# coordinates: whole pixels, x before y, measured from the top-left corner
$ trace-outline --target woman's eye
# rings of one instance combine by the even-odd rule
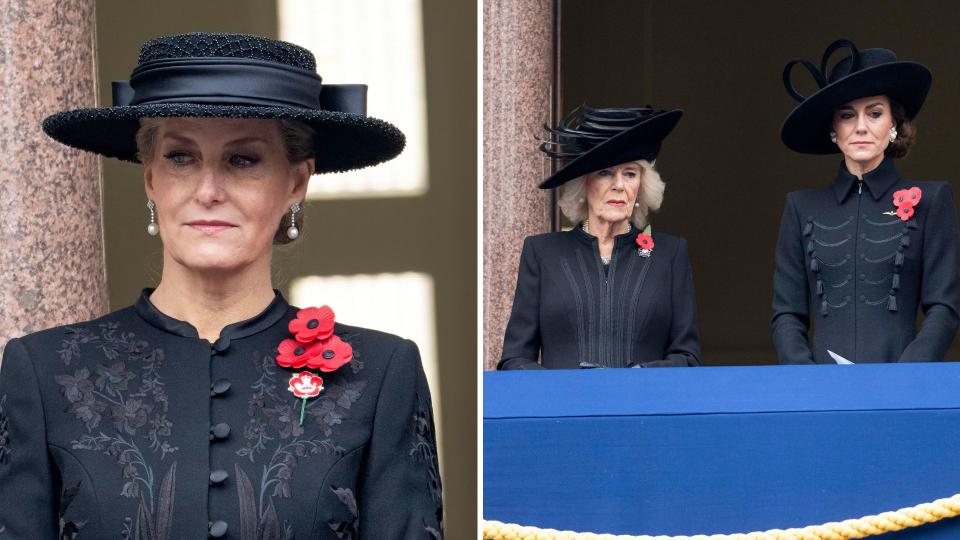
[[[607,177],[611,176],[612,175],[612,171],[608,170],[603,170],[597,172],[598,176]]]
[[[872,111],[870,114],[871,118],[879,118],[883,116],[883,113],[880,111]]]
[[[249,167],[255,165],[260,161],[258,157],[252,156],[239,154],[235,154],[229,158],[229,162],[232,166],[236,167],[241,168]]]
[[[186,152],[178,151],[172,151],[164,154],[164,158],[166,159],[175,165],[186,165],[192,161],[192,156]]]
[[[847,120],[853,118],[853,114],[849,112],[845,112],[839,114],[840,119]]]

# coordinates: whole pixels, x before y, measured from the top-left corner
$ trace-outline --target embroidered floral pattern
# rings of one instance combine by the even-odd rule
[[[240,507],[240,540],[292,540],[293,534],[291,527],[287,524],[281,524],[272,499],[268,498],[266,509],[258,511],[256,498],[249,478],[240,466],[235,464],[235,469]]]
[[[140,495],[140,503],[138,507],[136,521],[126,518],[124,522],[123,537],[128,540],[139,540],[143,539],[156,540],[169,540],[171,532],[175,491],[176,461],[174,461],[161,482],[157,499],[157,504],[155,512],[150,510],[142,493]]]
[[[12,451],[9,445],[9,420],[5,412],[5,405],[7,397],[8,396],[4,395],[0,398],[0,465],[1,465],[7,462]]]
[[[55,379],[71,411],[89,432],[72,441],[72,449],[102,452],[114,459],[120,468],[124,483],[119,494],[123,497],[139,500],[136,520],[126,519],[123,530],[125,538],[165,540],[170,535],[176,464],[172,464],[155,492],[155,473],[144,449],[159,455],[161,460],[180,449],[169,442],[173,424],[167,417],[169,404],[165,388],[159,373],[164,361],[164,351],[136,338],[134,333],[121,331],[118,323],[99,324],[99,335],[84,327],[70,328],[58,351],[65,366],[83,354],[83,349],[91,347],[100,352],[106,361],[98,364],[93,373],[86,367],[75,370],[72,374],[55,375]],[[104,428],[104,417],[113,427],[113,431]],[[128,365],[137,366],[129,370]]]
[[[432,499],[436,504],[436,513],[437,527],[433,528],[424,521],[424,527],[430,538],[442,538],[442,525],[443,521],[441,481],[436,450],[436,442],[433,427],[432,408],[428,399],[422,399],[418,392],[417,397],[417,408],[413,419],[414,423],[415,439],[409,452],[410,456],[418,463],[426,467],[428,476],[428,488]]]
[[[358,508],[354,494],[352,490],[348,488],[339,488],[331,486],[332,491],[343,505],[346,506],[352,518],[346,521],[329,521],[328,524],[335,534],[338,539],[345,540],[354,540],[359,538],[358,527]]]
[[[75,496],[79,493],[81,481],[72,487],[64,489],[61,495],[59,509],[59,540],[73,540],[77,538],[80,530],[87,524],[86,520],[77,522],[67,519],[65,516]]]
[[[254,510],[251,514],[258,525],[249,524],[249,529],[259,531],[270,521],[269,510],[273,506],[272,497],[289,498],[293,495],[290,482],[299,460],[318,455],[342,456],[346,450],[332,438],[335,428],[349,412],[350,408],[361,397],[366,381],[350,382],[346,381],[328,382],[319,396],[308,401],[305,406],[306,424],[300,425],[302,400],[283,391],[290,385],[290,372],[279,367],[272,356],[254,356],[254,362],[261,375],[251,387],[253,391],[248,406],[249,421],[244,428],[245,445],[236,453],[255,463],[259,454],[273,451],[264,467],[259,488],[255,493],[251,487],[250,498],[256,493]],[[312,437],[304,437],[307,428],[320,433]],[[241,495],[241,506],[250,505],[246,495]],[[259,540],[261,536],[248,536],[252,539]],[[268,529],[275,532],[271,524]]]

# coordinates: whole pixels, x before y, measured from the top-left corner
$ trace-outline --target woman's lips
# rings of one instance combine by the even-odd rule
[[[228,222],[212,220],[199,220],[190,222],[185,224],[195,230],[208,234],[213,234],[228,229],[236,227],[234,224]]]
[[[625,201],[611,200],[605,202],[608,204],[614,206],[623,206],[626,204]]]

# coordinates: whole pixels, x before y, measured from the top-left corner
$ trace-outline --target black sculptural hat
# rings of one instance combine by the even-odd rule
[[[827,154],[839,152],[839,148],[830,141],[829,134],[833,112],[846,103],[864,97],[884,95],[900,103],[904,107],[906,119],[913,119],[919,112],[927,96],[933,77],[927,67],[917,62],[897,60],[896,54],[887,49],[877,48],[858,50],[852,42],[846,39],[840,39],[829,45],[822,57],[819,70],[812,62],[804,59],[793,59],[785,65],[783,79],[786,90],[799,103],[786,119],[781,129],[781,139],[787,147],[798,152],[812,154]],[[803,96],[793,86],[791,78],[792,67],[799,64],[807,69],[819,88],[816,92],[809,96]],[[851,54],[839,61],[827,76],[827,64],[832,54],[841,48],[847,48]]]
[[[213,33],[189,33],[156,38],[145,43],[129,81],[114,81],[113,86],[113,106],[72,110],[54,114],[43,120],[43,129],[51,137],[68,146],[128,161],[138,161],[135,137],[141,117],[237,118],[298,120],[316,131],[316,173],[335,172],[371,166],[394,158],[403,150],[405,139],[401,131],[390,123],[366,116],[366,85],[355,84],[337,85],[322,84],[312,52],[290,43],[252,35]]]
[[[543,126],[545,130],[552,135],[554,140],[543,141],[538,148],[552,158],[570,160],[567,164],[539,184],[540,189],[554,188],[586,174],[627,162],[642,160],[654,160],[659,153],[662,141],[673,129],[683,113],[681,109],[657,110],[650,107],[636,108],[592,108],[584,105],[568,113],[556,127]]]

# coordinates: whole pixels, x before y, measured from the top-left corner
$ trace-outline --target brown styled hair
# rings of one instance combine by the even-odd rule
[[[912,121],[906,118],[904,106],[890,97],[891,111],[897,132],[896,140],[889,144],[884,153],[894,158],[902,158],[906,156],[916,140],[916,128]]]

